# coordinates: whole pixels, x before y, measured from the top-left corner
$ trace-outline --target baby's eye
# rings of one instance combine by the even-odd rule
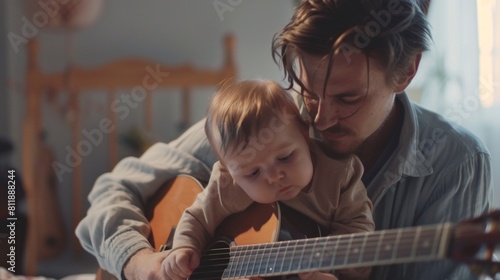
[[[281,161],[287,161],[291,159],[294,153],[295,152],[292,152],[287,155],[283,157],[279,157],[278,160]]]
[[[259,172],[260,172],[259,169],[257,169],[252,172],[246,175],[246,177],[253,178],[257,176],[258,176]]]

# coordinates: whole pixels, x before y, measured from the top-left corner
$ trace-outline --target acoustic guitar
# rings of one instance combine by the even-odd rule
[[[270,204],[259,204],[255,203],[243,212],[228,217],[218,228],[212,243],[207,248],[201,260],[201,264],[193,273],[189,279],[236,279],[257,276],[275,279],[291,279],[292,275],[307,271],[339,269],[436,260],[451,259],[469,264],[476,271],[493,275],[500,271],[500,262],[493,260],[493,253],[500,240],[500,211],[495,211],[483,216],[455,224],[449,223],[335,236],[324,236],[327,232],[302,215],[280,203]],[[158,250],[168,249],[176,226],[183,212],[194,200],[203,187],[196,179],[188,176],[178,176],[160,189],[151,204],[147,214],[150,220],[152,232],[150,238],[151,245]],[[97,274],[97,280],[108,280],[116,278],[100,268]]]

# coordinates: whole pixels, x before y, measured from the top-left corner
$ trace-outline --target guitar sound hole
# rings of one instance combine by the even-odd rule
[[[220,280],[229,262],[231,241],[229,238],[222,238],[216,242],[215,241],[211,247],[210,245],[208,250],[204,252],[202,257],[200,261],[200,265],[192,274],[188,279],[191,280],[210,280],[215,279]],[[296,275],[288,275],[284,276],[279,276],[269,277],[263,278],[269,280],[299,280],[299,277]]]
[[[203,255],[200,262],[200,266],[195,270],[189,278],[189,280],[200,280],[221,279],[224,271],[228,264],[230,255],[229,254],[230,241],[225,240],[221,240],[214,243]]]

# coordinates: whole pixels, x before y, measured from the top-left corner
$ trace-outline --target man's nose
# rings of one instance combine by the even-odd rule
[[[314,124],[315,128],[319,131],[322,131],[327,129],[337,124],[339,119],[338,114],[335,109],[334,106],[327,106],[327,105],[322,99],[319,103],[318,107],[317,112],[314,119]]]

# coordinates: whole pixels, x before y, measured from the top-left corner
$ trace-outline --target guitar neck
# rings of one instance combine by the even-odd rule
[[[377,231],[375,232],[323,237],[270,243],[231,247],[229,264],[223,275],[223,279],[241,278],[253,276],[270,276],[290,274],[315,270],[328,270],[367,266],[442,259],[446,258],[453,226],[449,223],[447,224]]]

